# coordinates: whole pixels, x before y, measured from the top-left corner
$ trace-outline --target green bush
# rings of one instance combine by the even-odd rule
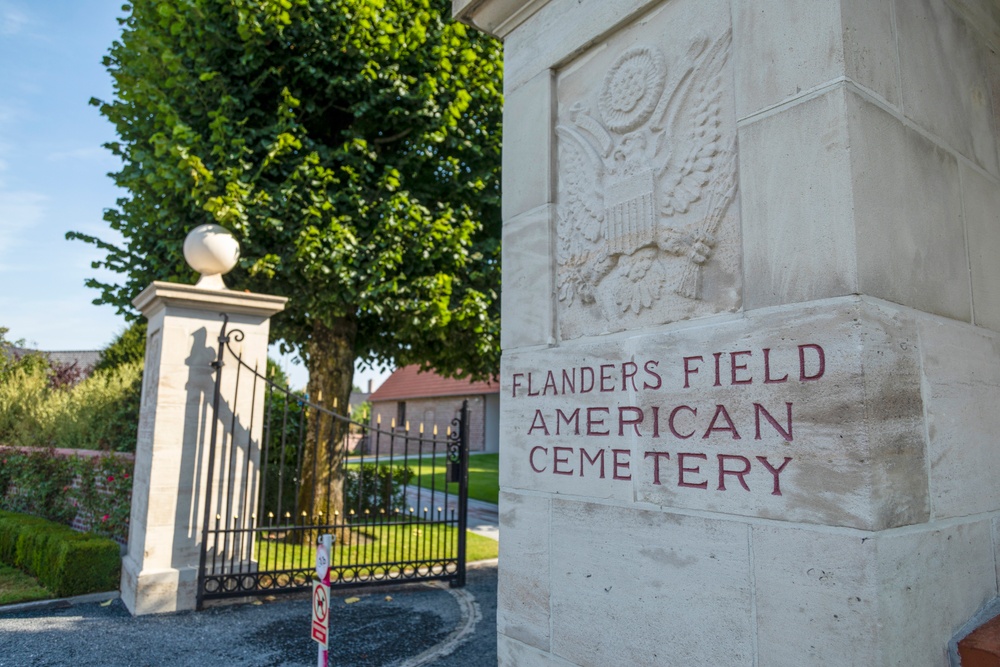
[[[0,379],[0,443],[13,446],[70,448],[133,452],[135,448],[141,391],[142,364],[134,361],[120,366],[99,371],[76,385],[60,388],[50,387],[47,368],[36,364],[13,368]]]
[[[147,323],[145,319],[140,319],[133,322],[118,335],[101,353],[100,359],[94,368],[95,371],[108,370],[136,363],[141,365],[144,359],[147,331]]]
[[[0,511],[0,561],[19,568],[38,579],[39,583],[60,597],[115,590],[119,583],[121,562],[119,545],[112,540],[85,533],[78,533],[68,527],[34,517]]]
[[[56,456],[49,448],[28,451],[6,450],[0,452],[0,509],[39,516],[62,523],[69,523],[77,513],[70,492],[76,474],[74,462]]]
[[[78,482],[76,487],[71,490],[71,496],[83,514],[91,519],[90,531],[100,536],[109,537],[123,543],[127,540],[128,534],[131,504],[132,478],[134,463],[128,459],[107,455],[102,457],[77,460],[75,467]]]
[[[353,510],[359,515],[364,515],[365,511],[376,513],[383,509],[387,512],[406,506],[406,486],[415,474],[408,467],[370,464],[366,463],[358,467],[349,468],[345,472],[345,512]]]
[[[142,362],[131,362],[121,366],[97,372],[71,389],[65,392],[53,392],[53,398],[61,393],[63,398],[53,417],[53,445],[62,448],[85,449],[125,452],[135,452],[141,394]]]
[[[94,457],[57,456],[52,449],[9,450],[0,450],[0,510],[40,516],[61,523],[69,524],[78,513],[84,518],[89,519],[91,532],[123,542],[127,539],[131,497],[133,463],[130,459],[106,455]]]

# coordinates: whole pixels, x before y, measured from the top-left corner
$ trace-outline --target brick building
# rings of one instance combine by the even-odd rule
[[[458,415],[464,400],[469,401],[469,417],[470,451],[498,452],[499,448],[499,386],[497,382],[473,382],[442,377],[432,371],[420,372],[418,366],[412,365],[398,369],[369,397],[372,407],[372,424],[384,430],[390,430],[394,422],[397,429],[405,429],[408,423],[411,433],[417,433],[422,423],[425,434],[430,435],[436,425],[440,438],[444,438],[447,429]]]

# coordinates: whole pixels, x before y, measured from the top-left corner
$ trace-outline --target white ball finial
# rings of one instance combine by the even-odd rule
[[[191,230],[184,241],[183,250],[185,259],[190,266],[202,275],[195,286],[207,289],[227,289],[222,277],[236,266],[240,253],[239,243],[229,231],[216,224],[203,224]]]

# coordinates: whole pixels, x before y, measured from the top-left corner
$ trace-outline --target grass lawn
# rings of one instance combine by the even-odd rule
[[[498,470],[499,466],[499,454],[474,454],[469,456],[469,497],[481,501],[497,504],[499,492]],[[444,483],[447,466],[445,458],[439,458],[434,461],[433,466],[425,462],[419,471],[420,476],[415,479],[415,483],[425,488],[431,488],[433,479],[433,483],[436,488],[440,489]],[[448,492],[458,494],[458,484],[448,484]]]
[[[49,591],[39,585],[35,579],[16,568],[0,564],[0,605],[12,604],[39,600],[52,599],[52,595]]]
[[[456,551],[457,530],[453,527],[430,523],[418,522],[384,526],[360,526],[352,529],[352,537],[350,545],[335,543],[331,559],[333,566],[357,563],[382,563],[411,560],[433,560]],[[275,540],[271,541],[262,540],[257,543],[255,555],[258,561],[260,570],[312,567],[315,563],[315,549],[310,545],[290,544]],[[466,562],[496,558],[498,553],[498,542],[467,531]],[[367,573],[367,568],[361,568],[360,573]]]

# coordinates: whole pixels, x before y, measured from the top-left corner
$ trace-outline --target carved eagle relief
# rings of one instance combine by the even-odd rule
[[[584,304],[599,302],[609,315],[637,315],[660,299],[668,281],[664,255],[674,256],[687,263],[671,290],[685,299],[699,299],[701,266],[712,256],[717,229],[736,191],[735,130],[724,132],[721,115],[722,79],[730,51],[730,32],[715,40],[696,38],[683,58],[669,67],[662,53],[653,46],[635,46],[620,55],[608,71],[594,105],[576,102],[556,127],[560,168],[558,207],[558,299],[569,307],[578,299]],[[686,213],[698,202],[705,202],[694,220]],[[612,272],[618,277],[604,289],[597,289]]]

